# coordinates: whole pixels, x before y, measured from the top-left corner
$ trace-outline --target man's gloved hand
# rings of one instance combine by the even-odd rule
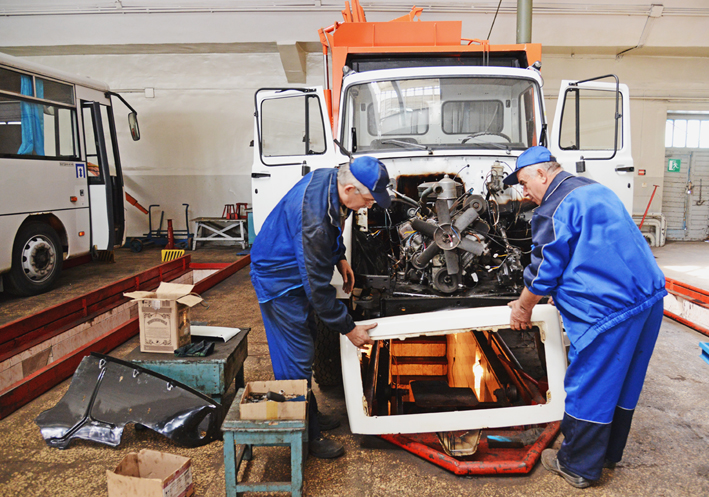
[[[356,347],[360,348],[366,345],[373,345],[374,341],[369,337],[368,330],[373,328],[377,326],[377,323],[366,325],[358,325],[350,332],[345,335]]]

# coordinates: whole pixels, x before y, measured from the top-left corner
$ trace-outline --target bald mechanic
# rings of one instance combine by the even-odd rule
[[[344,222],[351,211],[371,206],[376,202],[386,209],[391,202],[387,189],[389,178],[385,165],[373,157],[363,156],[337,169],[318,169],[306,175],[293,187],[270,213],[254,242],[251,252],[251,278],[259,301],[267,337],[275,379],[306,379],[310,387],[314,354],[314,338],[316,333],[314,314],[331,330],[343,334],[357,347],[373,343],[367,332],[377,324],[356,326],[344,303],[336,299],[336,290],[330,283],[336,266],[343,279],[343,291],[351,293],[354,283],[354,274],[346,259],[342,233]],[[337,418],[319,413],[315,397],[311,395],[309,405],[309,453],[318,458],[333,458],[344,454],[343,445],[321,436],[321,430],[329,430],[341,425]]]
[[[532,309],[543,296],[551,296],[563,319],[564,327],[570,341],[569,364],[565,378],[566,402],[561,428],[564,438],[560,450],[547,449],[541,454],[544,468],[561,476],[574,487],[584,488],[600,478],[603,467],[613,468],[621,459],[650,358],[656,341],[662,319],[665,279],[643,237],[618,197],[608,188],[590,179],[575,176],[563,170],[545,147],[537,146],[526,150],[518,159],[515,172],[505,178],[504,184],[522,184],[525,193],[538,205],[532,220],[532,261],[524,270],[525,287],[519,299],[511,303],[511,327],[516,330],[530,328]]]

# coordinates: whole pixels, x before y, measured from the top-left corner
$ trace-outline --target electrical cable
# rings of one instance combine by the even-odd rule
[[[497,7],[490,29],[489,34],[488,32],[487,40],[489,40],[491,35],[492,30],[494,26],[497,16],[499,12],[502,1],[503,0],[500,0]]]

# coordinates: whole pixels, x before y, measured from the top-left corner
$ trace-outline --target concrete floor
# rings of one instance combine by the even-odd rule
[[[310,496],[521,496],[567,496],[571,495],[624,496],[709,496],[709,462],[706,457],[709,438],[709,366],[700,359],[698,343],[709,338],[665,318],[639,404],[623,462],[614,470],[605,470],[599,485],[578,491],[538,465],[528,476],[459,477],[378,439],[349,433],[341,389],[317,390],[322,410],[340,414],[344,424],[330,435],[345,445],[346,455],[332,462],[308,458],[305,471],[305,495]],[[224,496],[223,442],[214,442],[202,448],[185,449],[150,431],[137,432],[129,425],[118,448],[77,440],[64,452],[46,446],[33,419],[40,413],[55,405],[70,386],[68,380],[0,422],[0,496],[98,496],[107,495],[105,470],[114,468],[127,452],[148,448],[192,457],[197,496]],[[246,381],[272,379],[268,348],[258,307],[246,268],[204,294],[210,308],[196,307],[192,319],[222,326],[251,327],[245,371]],[[160,251],[155,249],[136,254],[118,250],[115,265],[90,264],[65,271],[56,289],[42,296],[16,300],[0,294],[0,323],[7,322],[159,263]],[[654,252],[668,276],[709,289],[701,280],[709,273],[709,244],[670,244]],[[251,480],[287,480],[289,472],[289,456],[286,448],[256,448],[253,459],[239,477]],[[211,262],[235,260],[237,251],[230,247],[204,248],[192,253],[194,261]],[[111,353],[121,358],[138,345],[135,338]],[[560,446],[561,436],[552,446]]]

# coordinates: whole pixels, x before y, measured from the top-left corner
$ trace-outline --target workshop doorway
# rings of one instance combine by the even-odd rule
[[[664,171],[662,212],[667,220],[667,239],[678,241],[694,241],[705,240],[709,234],[709,116],[703,115],[703,120],[684,114],[676,115],[668,114],[666,137],[666,149]]]

